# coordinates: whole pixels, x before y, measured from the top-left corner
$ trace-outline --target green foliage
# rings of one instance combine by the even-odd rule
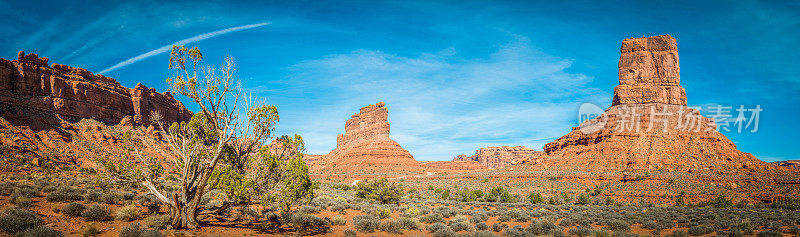
[[[48,202],[63,202],[83,200],[83,190],[75,189],[67,187],[62,187],[52,192],[45,197]]]
[[[529,196],[529,201],[533,204],[541,204],[545,203],[544,197],[540,194],[538,193],[531,193]]]
[[[704,206],[712,206],[718,208],[728,208],[733,206],[734,204],[732,200],[727,198],[723,195],[718,195],[712,200],[708,202],[704,203]]]
[[[447,189],[445,190],[444,190],[441,194],[440,198],[443,199],[449,199],[450,195],[450,191],[451,190]]]
[[[116,220],[126,221],[130,221],[135,220],[140,218],[141,216],[139,209],[134,205],[129,205],[119,208],[117,211],[115,217]]]
[[[400,199],[405,194],[401,185],[395,182],[391,182],[384,178],[378,180],[374,180],[370,182],[359,182],[355,189],[356,189],[356,197],[368,199],[377,201],[382,204],[399,203]]]
[[[220,190],[228,196],[226,197],[233,199],[234,204],[235,203],[243,204],[249,202],[252,198],[257,197],[256,193],[257,193],[255,182],[251,179],[247,178],[241,171],[236,170],[231,166],[222,166],[215,169],[214,170],[210,179],[210,186],[214,189]]]
[[[313,188],[313,184],[308,173],[308,167],[302,158],[305,150],[303,138],[298,135],[293,136],[295,137],[283,136],[277,139],[279,146],[274,154],[269,147],[262,147],[252,161],[251,169],[255,171],[255,176],[256,186],[260,191],[262,204],[269,202],[277,202],[283,212],[288,212],[291,206],[301,200],[311,201],[314,197]]]
[[[509,203],[516,202],[516,198],[512,195],[505,189],[501,186],[497,186],[491,190],[490,194],[486,196],[486,201],[491,202],[496,202]]]
[[[580,195],[577,201],[576,202],[577,205],[587,205],[591,203],[591,199],[586,195]]]
[[[146,225],[151,228],[161,229],[165,229],[170,223],[170,219],[169,215],[163,214],[159,214],[161,215],[152,215],[145,218],[144,221],[145,225]]]
[[[773,208],[777,208],[791,210],[795,211],[800,210],[800,198],[792,197],[787,197],[787,198],[776,200],[778,201],[774,202],[770,205]]]
[[[375,215],[382,219],[390,217],[390,216],[392,212],[390,209],[386,208],[377,208],[375,212]]]
[[[686,204],[683,198],[684,197],[679,196],[675,201],[675,206],[682,207],[680,206],[685,206]]]
[[[470,190],[466,187],[463,187],[462,189],[456,192],[456,200],[462,202],[468,202],[477,201],[478,199],[479,198],[483,196],[483,192],[480,190]]]

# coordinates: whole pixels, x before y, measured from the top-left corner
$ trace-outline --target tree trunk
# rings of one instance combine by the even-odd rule
[[[188,203],[185,203],[178,199],[178,195],[174,193],[173,196],[173,201],[178,205],[170,208],[170,212],[171,224],[174,229],[195,229],[200,227],[197,221],[197,213],[199,202],[192,201]]]

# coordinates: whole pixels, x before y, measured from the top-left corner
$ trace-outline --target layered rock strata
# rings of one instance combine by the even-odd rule
[[[420,166],[420,163],[415,160],[408,151],[404,149],[396,142],[389,138],[390,126],[387,121],[388,117],[388,110],[383,102],[361,108],[359,113],[352,115],[350,119],[346,121],[344,134],[339,134],[337,138],[337,147],[328,154],[321,158],[328,162],[338,165],[357,166],[401,166],[405,167],[412,166]]]
[[[545,145],[546,159],[532,160],[532,163],[547,163],[552,167],[583,168],[587,170],[672,170],[691,171],[695,170],[758,169],[770,169],[769,165],[757,159],[750,154],[737,150],[736,145],[717,130],[714,120],[702,116],[697,110],[686,107],[686,99],[684,90],[680,85],[679,66],[676,40],[668,35],[651,37],[626,39],[622,43],[619,67],[619,84],[614,91],[613,105],[597,118],[586,121],[561,138]]]
[[[35,54],[27,54],[19,52],[17,60],[0,59],[0,104],[4,104],[0,115],[17,123],[34,123],[38,118],[17,112],[34,110],[58,115],[63,117],[80,118],[92,118],[103,122],[116,124],[121,122],[127,124],[148,125],[150,121],[150,115],[157,111],[163,118],[167,125],[177,121],[185,121],[191,118],[192,113],[188,110],[168,92],[158,93],[154,88],[148,88],[141,84],[137,84],[134,88],[125,88],[112,78],[94,74],[86,69],[62,65],[54,63],[48,66],[48,59],[39,57]]]
[[[535,150],[524,146],[501,146],[497,147],[493,147],[481,148],[475,152],[475,154],[471,156],[461,155],[455,157],[452,161],[474,161],[489,168],[500,168],[526,160],[534,159],[544,154],[544,152]]]

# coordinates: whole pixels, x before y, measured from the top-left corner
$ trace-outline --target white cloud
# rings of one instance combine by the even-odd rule
[[[310,153],[324,154],[335,147],[336,133],[343,133],[344,121],[361,107],[384,100],[389,110],[389,121],[392,125],[391,136],[419,160],[448,160],[459,154],[470,154],[479,148],[491,145],[524,145],[540,150],[544,144],[568,132],[579,104],[590,97],[608,95],[582,86],[591,80],[589,76],[565,72],[572,62],[548,55],[536,50],[526,39],[518,37],[512,42],[502,46],[489,56],[477,59],[461,59],[455,49],[449,48],[436,53],[422,54],[417,57],[405,57],[378,51],[360,50],[345,54],[331,55],[320,59],[304,61],[290,67],[293,73],[288,81],[290,91],[295,90],[324,103],[310,103],[303,107],[306,111],[287,111],[291,118],[283,120],[281,127],[288,127],[305,136]]]

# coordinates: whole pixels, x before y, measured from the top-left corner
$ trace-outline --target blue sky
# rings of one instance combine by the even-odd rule
[[[459,154],[469,154],[481,147],[501,145],[523,145],[541,150],[544,144],[566,134],[577,122],[577,109],[583,101],[609,107],[614,86],[618,84],[617,67],[620,43],[624,38],[669,34],[678,39],[682,80],[690,105],[762,106],[759,132],[751,133],[725,132],[742,151],[749,152],[766,161],[800,159],[797,147],[800,81],[800,54],[797,49],[800,38],[800,6],[797,2],[717,1],[640,1],[618,2],[575,1],[394,1],[178,2],[76,2],[4,1],[0,1],[0,58],[15,59],[18,51],[34,52],[57,63],[83,67],[97,73],[171,43],[214,32],[229,30],[188,44],[202,48],[207,63],[219,64],[226,53],[235,57],[245,90],[278,107],[281,117],[277,132],[303,134],[310,153],[324,154],[335,147],[336,135],[344,130],[344,121],[361,107],[384,100],[390,110],[391,136],[419,160],[448,160]],[[156,51],[137,61],[104,72],[129,88],[139,82],[163,92],[166,88],[168,54]],[[192,109],[186,98],[179,98]]]

